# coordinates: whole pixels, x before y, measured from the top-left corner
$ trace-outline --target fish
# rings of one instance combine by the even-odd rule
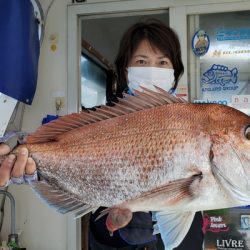
[[[102,106],[95,111],[69,114],[42,126],[34,133],[26,137],[24,146],[28,148],[30,155],[36,162],[40,181],[31,184],[33,190],[50,205],[62,213],[74,212],[81,215],[95,210],[101,206],[107,207],[100,216],[107,214],[106,224],[107,228],[111,233],[127,225],[136,211],[147,212],[151,211],[156,222],[154,226],[154,233],[160,233],[166,250],[170,250],[179,245],[189,230],[196,211],[242,206],[250,204],[250,117],[240,111],[228,106],[217,104],[197,104],[189,103],[157,87],[156,92],[142,87],[142,91],[136,91],[134,96],[126,96],[117,103],[114,107]],[[20,150],[21,145],[14,150]]]
[[[227,66],[221,65],[213,64],[211,68],[206,71],[202,76],[201,81],[204,84],[218,84],[222,86],[224,86],[229,83],[236,83],[238,78],[238,69],[236,68],[231,69],[233,70],[229,70]]]

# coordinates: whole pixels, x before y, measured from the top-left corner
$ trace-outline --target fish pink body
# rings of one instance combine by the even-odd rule
[[[190,184],[190,190],[186,190],[177,197],[170,198],[175,204],[184,197],[198,195],[209,190],[213,184],[213,193],[219,188],[218,181],[212,176],[211,149],[213,153],[213,157],[222,165],[215,165],[230,178],[237,178],[237,185],[241,185],[241,181],[248,179],[245,167],[235,165],[229,166],[230,162],[240,163],[234,149],[243,147],[244,151],[250,150],[250,142],[241,135],[246,124],[250,124],[250,120],[247,116],[225,106],[213,105],[179,104],[171,104],[128,114],[110,119],[104,120],[77,128],[58,136],[57,141],[26,145],[42,173],[57,182],[60,187],[77,196],[88,204],[99,206],[111,206],[142,196],[146,193],[175,181],[202,174],[202,179]],[[140,210],[148,210],[157,209],[157,203],[143,209],[139,203]],[[248,153],[242,159],[249,165]],[[238,120],[233,120],[233,113],[237,113]],[[198,190],[191,186],[197,184]],[[218,190],[227,198],[222,190]],[[167,201],[166,207],[170,206]],[[163,200],[161,205],[165,206]]]

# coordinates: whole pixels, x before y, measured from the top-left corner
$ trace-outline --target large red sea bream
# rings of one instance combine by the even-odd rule
[[[50,204],[63,213],[82,208],[86,213],[100,206],[110,207],[104,212],[109,213],[107,220],[107,230],[112,232],[126,225],[131,220],[133,211],[155,211],[155,216],[157,220],[156,229],[160,231],[166,249],[172,249],[180,243],[185,236],[191,224],[195,211],[230,207],[250,204],[250,117],[243,113],[230,107],[216,104],[195,104],[185,103],[158,88],[158,93],[145,89],[136,96],[127,96],[114,107],[101,107],[96,111],[68,115],[41,127],[32,135],[28,136],[25,144],[37,165],[38,171],[43,180],[33,184],[34,190]]]

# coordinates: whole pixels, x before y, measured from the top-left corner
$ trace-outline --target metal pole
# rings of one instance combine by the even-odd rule
[[[0,190],[0,194],[2,194],[7,195],[10,200],[11,206],[11,234],[15,234],[15,201],[13,196],[9,192],[4,190]]]

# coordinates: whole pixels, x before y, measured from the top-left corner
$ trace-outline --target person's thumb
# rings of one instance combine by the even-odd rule
[[[4,155],[9,153],[11,149],[10,148],[7,144],[1,143],[0,146],[0,155]]]

